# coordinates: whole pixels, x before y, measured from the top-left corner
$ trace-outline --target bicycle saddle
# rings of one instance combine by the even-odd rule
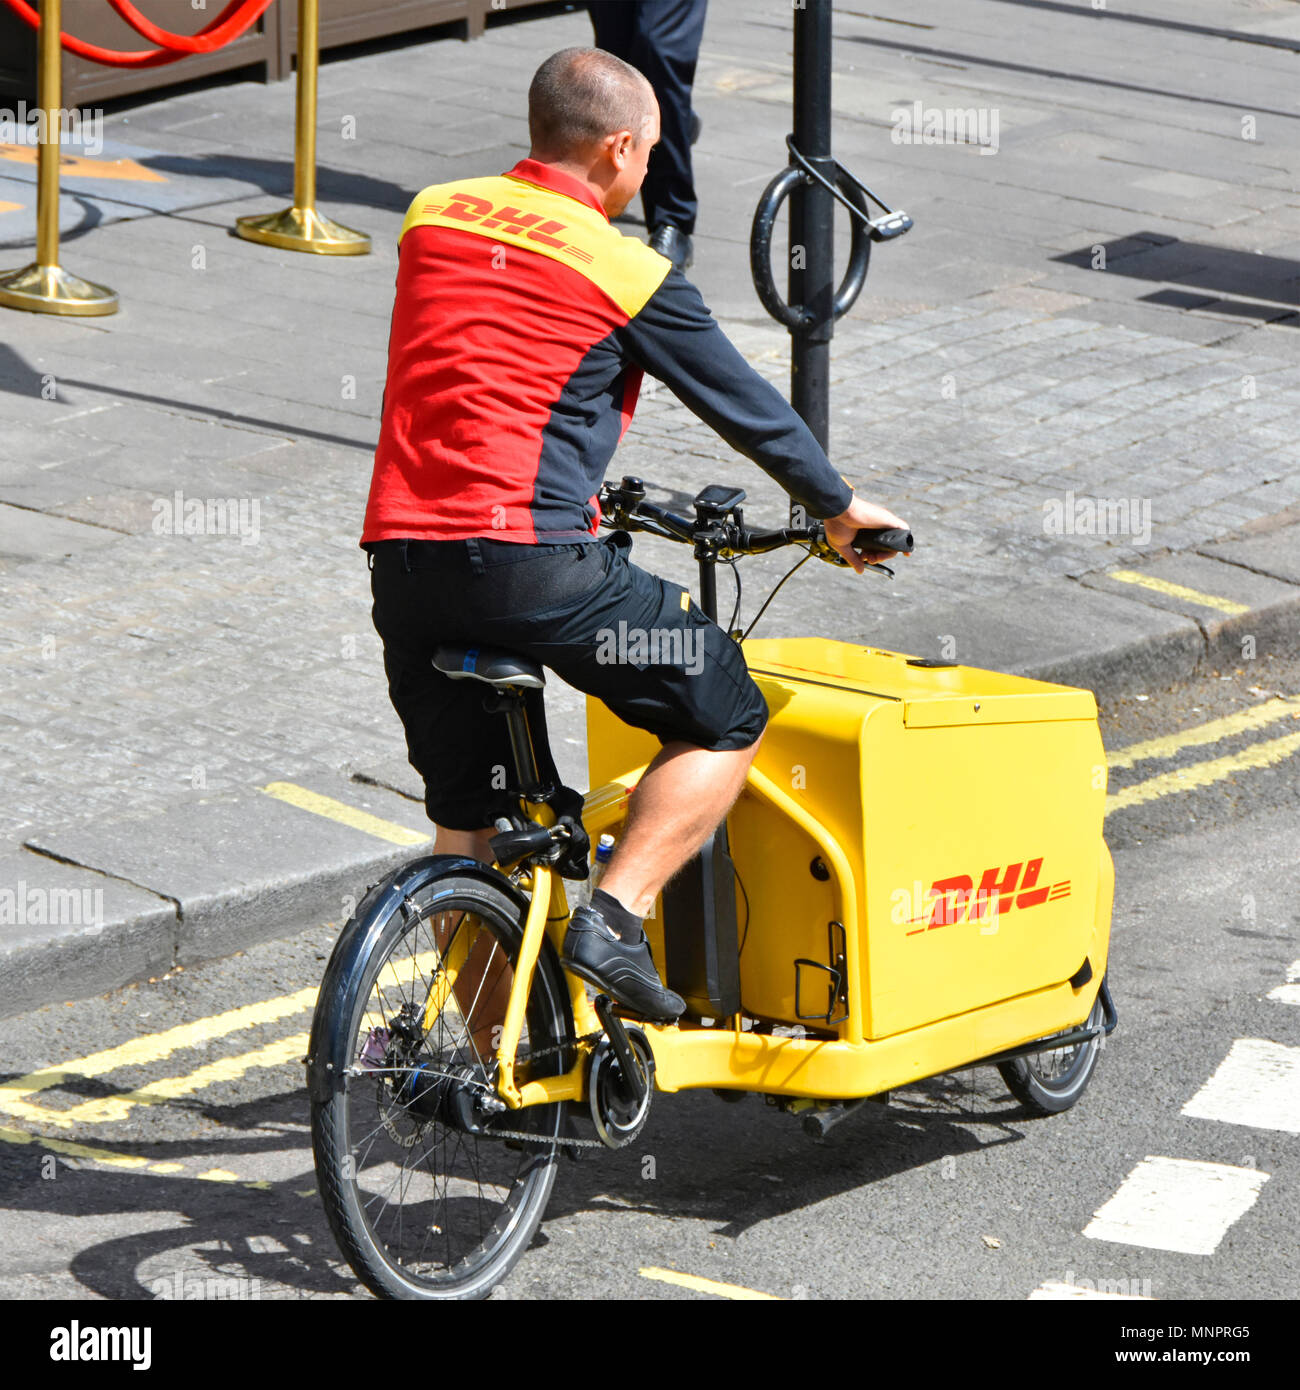
[[[540,663],[501,649],[458,645],[446,645],[436,648],[433,659],[435,669],[452,679],[477,679],[498,688],[516,687],[541,690],[545,684],[544,672]]]

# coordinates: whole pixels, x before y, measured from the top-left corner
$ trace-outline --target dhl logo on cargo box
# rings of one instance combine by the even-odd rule
[[[984,932],[993,930],[999,917],[1014,909],[1024,910],[1070,896],[1071,884],[1069,879],[1040,885],[1043,857],[1013,863],[1002,869],[1000,865],[984,869],[977,888],[971,875],[962,874],[936,879],[922,898],[920,879],[914,883],[912,890],[898,889],[892,894],[894,920],[908,924],[907,936],[965,921],[982,923]]]

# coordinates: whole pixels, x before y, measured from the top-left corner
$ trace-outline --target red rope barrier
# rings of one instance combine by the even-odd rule
[[[65,33],[61,35],[63,47],[68,51],[101,64],[130,68],[146,68],[175,62],[194,53],[213,51],[243,33],[269,6],[272,0],[231,0],[224,11],[196,35],[187,38],[156,29],[157,35],[165,35],[171,42],[166,46],[151,50],[129,51],[111,50]],[[25,0],[1,0],[31,28],[39,28],[40,17]],[[130,9],[148,28],[155,28],[124,0],[121,6],[113,4],[123,18],[140,32],[144,32],[125,11]],[[207,40],[216,38],[219,31],[220,39],[204,46]]]
[[[230,0],[225,9],[210,24],[192,36],[174,34],[154,24],[138,11],[130,0],[108,0],[114,11],[143,37],[167,50],[186,54],[212,52],[236,38],[268,8],[272,0]]]

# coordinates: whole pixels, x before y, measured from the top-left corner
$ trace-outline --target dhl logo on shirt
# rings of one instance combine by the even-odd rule
[[[476,223],[484,229],[499,229],[560,250],[587,264],[593,261],[593,256],[579,246],[555,236],[554,233],[568,230],[566,224],[554,219],[544,219],[540,213],[528,213],[509,205],[496,207],[488,200],[466,192],[456,192],[445,204],[425,203],[421,210],[428,214],[467,223]]]
[[[419,193],[411,204],[402,229],[402,237],[417,227],[429,227],[463,231],[536,253],[573,268],[598,287],[630,318],[637,315],[671,268],[671,263],[644,243],[617,230],[599,210],[569,196],[509,175],[430,186]]]

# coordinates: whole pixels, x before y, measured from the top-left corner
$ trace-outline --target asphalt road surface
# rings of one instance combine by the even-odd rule
[[[1052,1119],[1030,1119],[990,1068],[927,1080],[850,1114],[822,1141],[756,1097],[726,1105],[706,1091],[660,1097],[633,1147],[562,1166],[541,1233],[498,1293],[510,1299],[701,1298],[1014,1300],[1121,1293],[1156,1300],[1288,1300],[1300,1296],[1300,1259],[1293,1236],[1300,1217],[1300,947],[1296,902],[1300,900],[1300,661],[1260,661],[1105,709],[1102,728],[1112,766],[1107,834],[1118,868],[1110,978],[1121,1021],[1077,1107]],[[0,1295],[12,1299],[368,1299],[339,1258],[315,1191],[302,1067],[314,993],[338,927],[331,926],[85,1002],[54,1006],[0,1024]]]

